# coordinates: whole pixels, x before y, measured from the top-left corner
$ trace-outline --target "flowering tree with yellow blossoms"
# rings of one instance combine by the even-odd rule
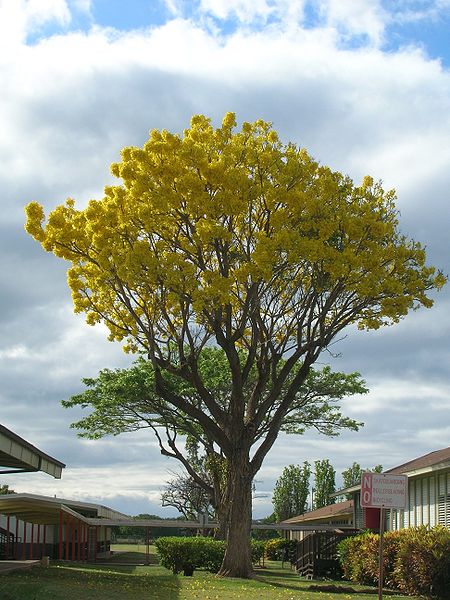
[[[154,368],[156,393],[176,410],[191,417],[222,452],[227,461],[227,489],[230,502],[228,544],[221,573],[246,577],[252,573],[248,538],[251,524],[251,482],[278,435],[283,420],[316,359],[345,328],[352,324],[367,330],[398,322],[411,308],[433,305],[428,292],[445,284],[445,277],[426,264],[423,246],[399,233],[394,191],[386,191],[368,176],[357,186],[349,178],[317,163],[303,148],[282,143],[268,122],[244,123],[238,132],[234,114],[227,113],[220,128],[214,129],[208,118],[196,115],[183,135],[154,130],[143,148],[129,147],[122,150],[122,162],[112,165],[112,173],[123,181],[106,189],[102,200],[92,200],[84,210],[77,210],[71,198],[50,213],[46,222],[42,207],[35,202],[28,205],[26,230],[40,242],[45,250],[73,263],[67,274],[76,312],[85,312],[88,324],[106,323],[112,340],[124,342],[126,351],[146,353]],[[231,375],[231,393],[226,404],[215,398],[203,382],[197,360],[207,345],[216,345],[224,351]],[[167,384],[163,373],[170,373],[194,388],[202,403],[193,404]],[[256,370],[257,375],[249,394],[245,383]]]

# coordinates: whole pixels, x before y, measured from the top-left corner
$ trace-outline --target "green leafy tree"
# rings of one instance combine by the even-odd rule
[[[202,114],[194,117],[183,135],[154,130],[143,147],[124,148],[121,162],[112,166],[112,173],[123,181],[106,187],[104,196],[78,211],[72,198],[51,212],[46,223],[43,208],[35,201],[27,206],[27,230],[48,251],[72,263],[67,276],[76,312],[85,313],[88,324],[106,323],[112,340],[123,341],[127,351],[142,351],[153,366],[155,392],[175,411],[197,425],[226,461],[226,489],[230,506],[227,545],[221,575],[252,576],[250,538],[252,482],[279,433],[292,406],[299,402],[299,393],[313,364],[349,324],[370,330],[398,322],[411,308],[433,305],[428,292],[445,284],[445,277],[426,264],[423,246],[399,233],[394,191],[386,191],[369,176],[356,186],[349,178],[318,163],[302,147],[282,143],[270,124],[260,120],[237,129],[235,115],[229,112],[216,130]],[[225,402],[209,390],[201,373],[202,349],[213,344],[223,350],[232,392]],[[195,402],[172,386],[167,373],[196,390]],[[251,373],[256,372],[256,383],[250,387]]]
[[[371,469],[362,469],[359,463],[355,462],[351,466],[342,472],[343,488],[351,487],[360,483],[361,481],[362,472],[371,470],[372,472],[381,473],[383,468],[382,469],[382,465],[377,465]],[[345,499],[350,500],[353,496],[350,494],[345,495]]]
[[[15,493],[13,489],[12,491],[7,484],[0,484],[0,495],[14,494]]]
[[[187,487],[196,495],[196,502],[204,503],[208,499],[219,523],[217,537],[224,539],[227,535],[230,507],[227,458],[189,415],[173,410],[172,406],[156,393],[154,382],[155,376],[152,363],[140,359],[130,369],[102,370],[98,377],[83,380],[88,390],[62,403],[66,407],[81,406],[93,410],[89,415],[72,425],[81,431],[80,436],[96,439],[108,434],[115,434],[149,427],[156,435],[162,455],[178,459],[185,468],[186,477],[182,477],[183,494],[186,500]],[[325,435],[336,435],[341,428],[356,429],[360,424],[341,415],[337,401],[347,395],[367,393],[367,389],[357,373],[349,374],[335,373],[327,366],[321,371],[311,369],[282,423],[281,430],[287,433],[301,434],[308,428],[314,428]],[[229,402],[232,391],[230,371],[223,350],[209,347],[203,349],[199,362],[199,369],[208,390],[225,405]],[[197,391],[191,388],[169,373],[165,373],[165,383],[193,404],[201,404]],[[181,509],[181,498],[171,493],[165,495],[164,502],[177,502],[177,508]],[[250,390],[257,380],[257,373],[251,372],[248,384]],[[261,425],[261,435],[270,425],[270,413]],[[245,354],[240,352],[241,360],[245,361]]]
[[[315,465],[314,474],[315,483],[313,503],[313,510],[336,503],[336,499],[330,495],[335,492],[335,470],[328,459],[316,460],[314,464]]]
[[[304,513],[306,509],[309,492],[309,483],[311,472],[310,465],[306,460],[302,466],[296,465],[290,465],[284,468],[283,472],[276,482],[273,494],[272,501],[275,519],[279,522]]]
[[[348,468],[342,472],[343,484],[344,488],[350,487],[357,484],[361,481],[361,476],[363,471],[359,463],[355,462]]]

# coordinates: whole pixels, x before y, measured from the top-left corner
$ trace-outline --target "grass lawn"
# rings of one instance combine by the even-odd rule
[[[48,569],[39,567],[10,573],[0,576],[0,600],[181,600],[376,600],[377,595],[338,593],[311,591],[307,589],[312,583],[326,583],[302,580],[288,568],[282,568],[280,563],[269,561],[265,569],[257,568],[255,580],[226,579],[201,571],[196,571],[193,577],[176,576],[156,563],[149,566],[137,566],[130,564],[116,564],[119,560],[125,563],[133,559],[132,553],[136,552],[135,558],[145,558],[145,546],[139,549],[123,547],[124,554],[116,555],[109,565],[80,565],[73,563],[52,563]],[[388,596],[393,599],[401,596]]]

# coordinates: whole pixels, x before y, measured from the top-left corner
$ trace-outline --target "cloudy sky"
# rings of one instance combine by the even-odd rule
[[[130,514],[145,512],[168,515],[158,504],[161,487],[178,465],[161,457],[153,439],[144,432],[94,442],[79,440],[69,426],[79,413],[61,408],[60,400],[82,391],[81,377],[95,376],[99,369],[130,365],[119,344],[107,343],[104,328],[85,326],[82,317],[73,315],[63,262],[46,253],[23,229],[25,204],[37,199],[48,211],[71,195],[80,206],[102,195],[103,186],[111,181],[109,166],[124,145],[142,145],[153,127],[182,132],[192,114],[205,113],[218,125],[226,111],[235,111],[239,120],[269,119],[285,141],[291,140],[307,148],[316,159],[359,180],[367,173],[397,189],[402,231],[427,245],[429,261],[449,273],[450,177],[450,0],[7,0],[0,0],[0,203],[0,422],[68,465],[60,482],[42,474],[8,476],[1,480],[17,491],[49,494],[101,502]],[[434,308],[413,313],[397,326],[374,333],[349,332],[333,349],[337,358],[322,357],[337,370],[359,371],[369,384],[370,395],[345,400],[345,413],[367,424],[361,431],[330,440],[314,434],[279,439],[258,477],[255,516],[271,513],[270,492],[284,465],[329,457],[338,473],[356,461],[367,467],[379,463],[388,468],[450,444],[450,284],[436,298]]]

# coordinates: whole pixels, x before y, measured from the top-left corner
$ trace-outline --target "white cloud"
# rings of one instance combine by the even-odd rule
[[[9,359],[15,360],[24,358],[28,356],[28,352],[27,348],[23,345],[16,345],[0,350],[0,360]]]
[[[90,16],[92,16],[92,5],[93,1],[91,0],[70,0],[70,6],[74,8],[76,10],[82,13],[84,13]]]
[[[450,6],[450,0],[397,0],[389,6],[391,13],[390,17],[392,22],[403,24],[413,23],[417,23],[421,21],[438,22],[443,18],[447,17]]]
[[[61,25],[65,25],[69,23],[71,19],[71,14],[66,0],[0,0],[0,47],[5,46],[24,41],[29,34],[37,30],[45,24],[53,22]]]
[[[9,475],[7,484],[18,493],[34,493],[76,500],[97,502],[104,503],[118,510],[122,510],[128,501],[138,502],[142,504],[149,503],[156,505],[160,504],[160,494],[165,482],[168,478],[167,469],[154,464],[138,466],[131,464],[121,464],[120,468],[121,476],[117,477],[117,467],[98,467],[94,465],[90,465],[83,468],[74,468],[69,466],[63,470],[61,481],[39,474],[33,474]]]
[[[423,443],[427,444],[430,448],[437,449],[445,447],[448,447],[450,436],[450,427],[438,427],[434,428],[426,428],[418,432],[418,439]]]
[[[374,382],[370,387],[370,394],[361,396],[354,396],[343,401],[344,412],[351,410],[353,417],[365,420],[369,419],[371,414],[376,413],[381,414],[387,410],[404,412],[406,403],[420,404],[425,401],[431,410],[450,408],[450,384],[446,385],[441,382],[436,382],[405,379],[400,376],[396,378],[385,378],[379,383]]]
[[[246,0],[201,0],[200,6],[201,10],[209,13],[222,20],[232,17],[236,17],[240,21],[244,23],[248,23],[252,22],[256,19],[261,19],[265,22],[276,10],[278,2],[270,2],[267,0],[253,0],[251,3]]]
[[[320,10],[328,26],[335,28],[343,32],[344,36],[350,37],[367,36],[370,41],[373,45],[378,46],[383,42],[385,28],[388,16],[383,9],[379,0],[359,0],[356,7],[354,0],[319,0]]]

